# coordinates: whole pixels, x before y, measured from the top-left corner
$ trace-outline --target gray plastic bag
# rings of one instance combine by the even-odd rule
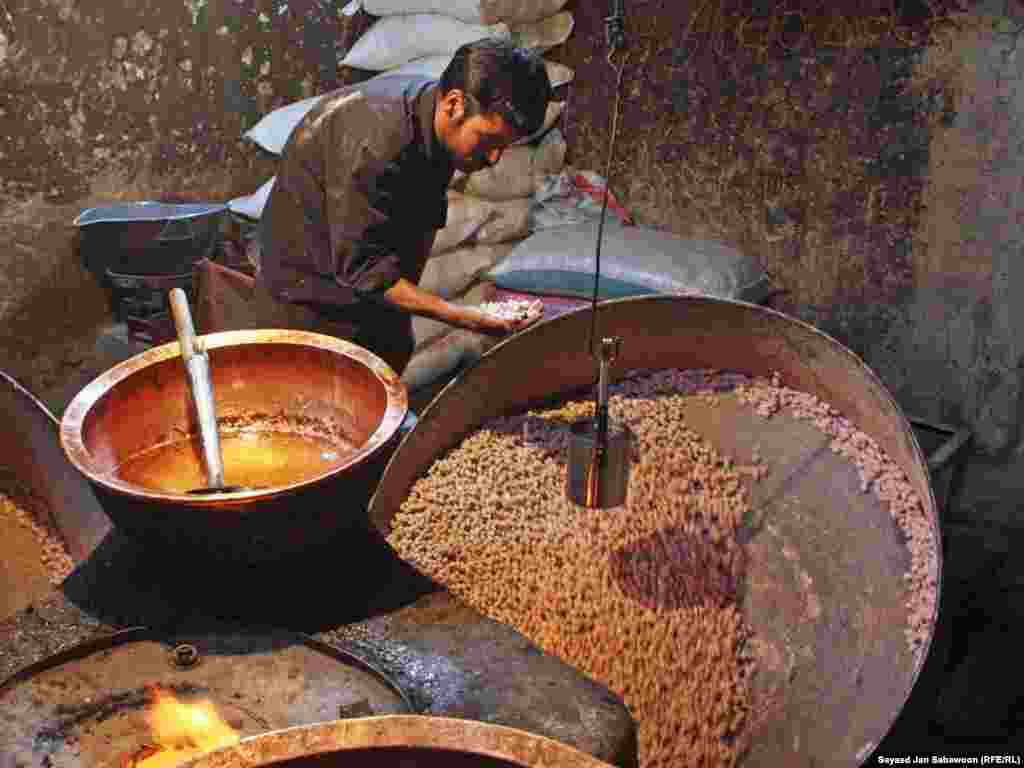
[[[770,279],[755,259],[715,241],[683,238],[668,232],[640,226],[625,226],[609,218],[604,227],[599,295],[601,299],[659,293],[703,295],[761,303],[771,292]],[[484,278],[507,290],[544,295],[556,295],[589,298],[592,294],[598,221],[589,220],[536,232],[518,244],[507,257],[487,272]]]

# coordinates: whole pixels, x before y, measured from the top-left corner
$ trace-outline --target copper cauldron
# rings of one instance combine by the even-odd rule
[[[208,353],[228,482],[249,488],[232,493],[193,495],[187,491],[205,485],[196,421],[177,341],[155,347],[110,369],[86,386],[68,406],[61,421],[60,438],[67,457],[89,480],[106,514],[117,528],[161,545],[186,546],[224,559],[263,560],[297,552],[360,519],[395,443],[408,409],[407,392],[394,371],[378,357],[357,345],[328,336],[285,329],[222,332],[204,337]]]

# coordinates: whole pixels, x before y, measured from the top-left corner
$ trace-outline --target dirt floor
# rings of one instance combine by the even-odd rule
[[[47,571],[42,562],[43,549],[27,527],[0,502],[0,526],[0,621],[33,603],[52,589]]]

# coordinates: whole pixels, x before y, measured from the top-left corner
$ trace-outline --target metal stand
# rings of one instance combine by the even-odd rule
[[[935,423],[911,416],[907,418],[915,429],[945,438],[942,443],[928,453],[927,462],[939,508],[940,522],[945,523],[949,522],[951,504],[955,501],[964,469],[965,455],[973,436],[969,428]]]
[[[600,351],[600,368],[594,420],[574,423],[570,434],[566,486],[566,495],[576,504],[590,508],[606,508],[620,506],[625,503],[630,470],[632,435],[626,426],[610,425],[608,413],[608,393],[610,365],[621,353],[621,339],[616,337],[602,339]]]

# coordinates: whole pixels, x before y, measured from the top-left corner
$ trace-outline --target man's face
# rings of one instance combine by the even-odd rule
[[[438,134],[452,158],[455,168],[467,174],[474,173],[497,163],[505,149],[520,137],[501,115],[484,113],[466,117],[465,102],[460,91],[452,91],[445,95],[441,105],[441,125]]]

